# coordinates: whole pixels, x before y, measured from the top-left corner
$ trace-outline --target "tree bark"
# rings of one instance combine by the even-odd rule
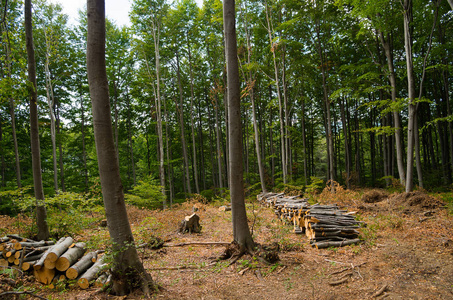
[[[410,24],[412,21],[412,0],[404,0],[403,6],[404,14],[404,37],[406,56],[406,63],[408,86],[408,97],[409,99],[408,116],[407,155],[406,178],[406,192],[412,191],[413,187],[414,150],[415,138],[416,137],[415,130],[415,118],[417,117],[415,99],[416,98],[415,91],[415,81],[412,57],[413,59],[412,50],[412,40]]]
[[[39,240],[47,240],[50,235],[47,223],[47,215],[44,198],[41,169],[40,147],[39,136],[38,114],[37,99],[36,64],[34,50],[32,24],[32,17],[31,0],[25,0],[24,10],[25,20],[26,46],[27,50],[28,72],[28,79],[31,84],[30,93],[30,136],[31,142],[32,162],[34,189],[34,194],[37,201],[36,204],[36,216],[38,231],[37,236]]]
[[[112,240],[113,263],[112,267],[113,281],[113,292],[118,295],[123,295],[127,294],[137,287],[141,287],[145,293],[149,294],[149,289],[153,284],[151,276],[146,272],[136,250],[134,240],[129,222],[124,199],[123,187],[121,181],[118,162],[115,149],[110,111],[109,90],[106,71],[105,58],[105,7],[104,0],[87,0],[88,35],[87,42],[87,69],[90,94],[92,102],[94,131],[96,148],[101,185],[109,232]]]
[[[240,97],[239,75],[235,21],[235,0],[225,0],[223,8],[224,27],[225,37],[225,50],[227,66],[228,105],[229,125],[229,171],[230,195],[232,206],[233,235],[235,240],[243,250],[253,251],[255,245],[248,226],[244,197],[243,175],[242,154],[242,133],[241,124]]]

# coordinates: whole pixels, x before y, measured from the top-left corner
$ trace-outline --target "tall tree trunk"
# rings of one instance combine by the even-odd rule
[[[189,40],[189,36],[187,35],[188,50],[189,60],[190,84],[191,90],[191,104],[190,108],[191,130],[192,140],[193,172],[194,176],[195,186],[196,193],[200,193],[198,178],[197,154],[196,147],[195,127],[194,120],[194,79],[192,61],[191,50],[191,46]]]
[[[105,63],[105,11],[104,0],[87,0],[88,31],[87,44],[87,66],[89,86],[92,103],[95,140],[101,184],[109,232],[112,240],[113,254],[112,278],[113,282],[113,292],[117,295],[125,295],[140,286],[148,296],[153,283],[151,276],[146,272],[137,254],[124,200],[124,195],[119,170],[119,166],[114,145],[110,108],[109,91]]]
[[[53,88],[52,77],[50,69],[50,51],[51,51],[48,39],[45,33],[46,50],[45,57],[45,65],[44,63],[45,71],[45,83],[47,100],[49,111],[51,135],[52,151],[53,171],[54,187],[55,193],[59,193],[58,180],[58,171],[57,162],[56,145],[56,141],[55,110],[54,112],[55,106],[55,100],[53,92]]]
[[[216,91],[214,96],[215,100],[215,123],[216,135],[217,155],[218,175],[219,184],[219,188],[221,191],[222,194],[224,186],[223,184],[222,167],[222,155],[221,140],[220,142],[221,137],[221,133],[219,117],[218,95]]]
[[[34,189],[34,194],[37,201],[36,215],[37,221],[38,232],[37,236],[39,240],[47,240],[50,235],[47,223],[47,214],[45,205],[41,171],[40,145],[39,136],[38,114],[37,99],[37,94],[36,67],[34,50],[32,24],[32,17],[31,0],[25,0],[24,10],[25,20],[26,46],[27,50],[28,72],[28,79],[31,84],[30,93],[30,136],[31,142],[32,162]]]
[[[64,164],[63,157],[63,149],[61,141],[61,138],[58,139],[59,159],[60,179],[61,190],[66,193],[65,182]],[[61,121],[59,111],[59,103],[57,103],[56,110],[56,131],[57,137],[59,137],[61,133],[61,128],[60,130],[61,125]]]
[[[9,111],[11,119],[11,127],[13,143],[14,145],[15,161],[16,181],[18,188],[22,188],[21,181],[21,175],[20,160],[18,148],[18,144],[16,131],[15,116],[15,104],[13,98],[9,98]],[[11,72],[12,74],[11,67],[11,47],[10,43],[8,26],[6,25],[6,21],[5,19],[3,24],[5,33],[6,33],[6,47],[5,56],[7,72],[7,76],[10,81],[11,79]],[[2,71],[2,78],[4,75]],[[4,179],[4,175],[2,178]]]
[[[133,184],[135,187],[136,183],[136,174],[134,156],[133,146],[131,116],[131,106],[128,92],[126,92],[126,100],[128,108],[128,117],[127,121],[128,127],[128,136],[130,155],[132,178]]]
[[[285,119],[284,114],[285,114],[282,101],[283,102],[280,90],[280,85],[278,73],[279,73],[276,56],[277,46],[273,41],[272,32],[273,31],[270,13],[269,8],[266,1],[266,12],[267,28],[268,34],[271,50],[273,57],[274,70],[275,82],[276,87],[279,106],[280,130],[281,155],[281,160],[283,179],[283,183],[287,184],[287,162],[285,145],[286,145],[284,132],[285,124]]]
[[[237,48],[235,22],[235,0],[224,0],[223,12],[225,39],[225,48],[227,67],[228,103],[229,127],[229,156],[230,197],[232,205],[232,212],[233,232],[234,240],[240,245],[243,250],[253,251],[255,245],[248,226],[244,196],[243,176],[242,153],[242,140],[240,100],[239,70],[238,65]]]
[[[174,196],[173,171],[173,167],[171,161],[172,156],[171,155],[171,146],[170,144],[171,140],[170,131],[169,133],[170,120],[167,108],[166,101],[164,101],[164,110],[165,120],[166,152],[167,164],[167,168],[169,187],[169,199],[170,207],[171,207],[173,202]]]
[[[412,21],[412,0],[404,0],[403,6],[404,14],[404,37],[406,57],[406,64],[408,83],[408,94],[409,102],[408,113],[407,158],[406,175],[407,173],[406,182],[406,192],[409,192],[413,190],[413,176],[415,139],[417,135],[415,133],[415,118],[417,117],[415,99],[416,98],[415,91],[415,81],[412,57],[413,59],[412,50],[412,40],[410,24]]]
[[[184,175],[187,188],[187,193],[192,194],[189,173],[189,166],[187,150],[187,145],[185,136],[184,119],[184,114],[183,95],[180,70],[179,56],[179,52],[176,50],[177,70],[178,85],[179,93],[179,108],[178,106],[180,126],[181,136],[182,149],[184,164]]]
[[[86,150],[85,129],[85,115],[84,110],[83,97],[82,92],[80,92],[80,96],[81,114],[81,124],[82,144],[82,153],[83,167],[84,187],[85,193],[89,192],[88,191],[88,177],[87,156]],[[82,88],[80,85],[80,89]]]
[[[331,184],[331,192],[334,193],[335,191],[335,187],[334,183],[335,179],[334,172],[334,159],[333,138],[330,105],[331,107],[331,102],[328,95],[326,67],[326,61],[323,52],[322,44],[320,36],[320,25],[318,19],[316,27],[318,54],[320,58],[322,77],[323,93],[325,105],[326,115],[326,126],[327,131],[326,138],[327,150],[329,170],[328,178]]]
[[[399,178],[402,185],[406,185],[406,178],[404,166],[403,155],[404,150],[402,144],[402,129],[399,112],[397,110],[393,110],[393,118],[395,130],[395,142],[396,150],[397,158],[396,156]],[[397,93],[396,76],[393,61],[393,50],[391,44],[391,39],[389,33],[385,39],[383,32],[379,32],[379,37],[385,53],[387,61],[388,69],[388,75],[391,87],[391,94],[392,102],[397,103]]]
[[[157,112],[157,126],[159,149],[159,175],[161,187],[161,192],[164,197],[163,204],[163,208],[166,208],[167,202],[166,203],[165,180],[164,158],[163,141],[162,113],[161,105],[160,84],[160,25],[154,21],[152,23],[152,32],[154,44],[155,52],[156,83],[156,95],[155,95],[157,106],[156,110]]]
[[[308,186],[308,171],[307,158],[306,131],[305,124],[306,120],[305,119],[306,115],[305,110],[305,101],[303,97],[301,97],[302,101],[301,109],[302,137],[303,148],[304,158],[303,157],[304,165],[304,186]]]
[[[349,140],[347,126],[345,114],[344,103],[342,99],[340,101],[340,110],[342,125],[344,137],[345,158],[345,168],[346,176],[345,180],[347,189],[351,189],[350,180],[350,172],[351,158],[349,150],[350,148],[349,144]]]

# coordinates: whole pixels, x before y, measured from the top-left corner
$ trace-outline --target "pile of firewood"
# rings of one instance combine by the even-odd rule
[[[257,196],[258,201],[264,206],[273,208],[275,213],[279,219],[294,226],[294,232],[299,234],[304,232],[309,239],[312,246],[318,248],[339,247],[360,242],[358,238],[359,233],[357,230],[360,226],[362,222],[357,221],[353,215],[344,210],[340,210],[337,205],[323,205],[317,204],[310,206],[307,199],[300,196],[285,196],[284,193],[264,193]]]
[[[96,278],[95,286],[102,287],[111,281],[106,270],[107,264],[103,263],[103,257],[97,256],[104,251],[96,251],[85,254],[86,250],[86,244],[82,242],[77,243],[70,237],[64,237],[55,243],[52,241],[35,241],[23,238],[16,235],[9,235],[0,239],[0,250],[3,256],[0,260],[0,266],[7,267],[18,270],[27,271],[32,271],[37,281],[53,288],[56,283],[69,279],[77,279],[78,286],[83,289],[87,289]]]
[[[355,212],[349,213],[345,210],[341,210],[335,205],[321,205],[317,204],[310,207],[310,208],[303,217],[306,236],[310,239],[310,243],[317,248],[339,247],[356,243],[360,241],[358,238],[359,233],[357,230],[362,222],[356,220],[352,214]]]

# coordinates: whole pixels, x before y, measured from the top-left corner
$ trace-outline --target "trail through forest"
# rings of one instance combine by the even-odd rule
[[[339,248],[314,249],[309,244],[306,236],[293,234],[291,226],[282,223],[276,218],[272,209],[263,207],[253,201],[247,203],[249,221],[256,241],[262,244],[278,243],[280,247],[280,260],[277,264],[267,265],[246,255],[230,267],[227,261],[216,261],[225,247],[218,245],[202,245],[190,244],[196,242],[228,242],[232,241],[231,224],[231,211],[222,211],[218,209],[224,202],[205,204],[193,200],[170,210],[157,211],[128,207],[129,217],[137,242],[145,242],[155,235],[167,241],[165,247],[158,249],[140,248],[140,255],[145,267],[160,286],[160,290],[153,297],[157,299],[373,299],[453,299],[453,217],[440,199],[426,195],[422,192],[391,194],[376,190],[366,192],[360,198],[359,193],[339,190],[334,197],[323,192],[323,204],[336,203],[350,211],[357,211],[357,217],[368,225],[360,230],[363,243]],[[51,290],[25,278],[25,286],[32,288],[36,294],[49,299],[119,299],[92,288],[83,291],[68,285]],[[179,234],[178,229],[180,221],[191,214],[195,205],[203,230],[198,234]],[[92,230],[85,232],[75,240],[96,240],[104,246],[109,234],[104,227],[94,226]],[[12,231],[17,230],[17,219],[2,217],[0,222]],[[126,299],[141,299],[141,294],[137,292]],[[2,281],[2,292],[7,287]],[[184,242],[186,246],[174,246]]]

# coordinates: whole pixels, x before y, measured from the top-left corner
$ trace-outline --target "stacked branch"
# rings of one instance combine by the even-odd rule
[[[304,232],[309,239],[311,245],[318,248],[339,247],[352,244],[359,242],[357,229],[359,228],[362,222],[357,221],[353,215],[353,213],[349,213],[345,210],[340,210],[337,205],[321,205],[317,204],[310,206],[307,199],[297,196],[285,196],[284,193],[266,193],[257,195],[258,201],[264,206],[273,208],[275,213],[279,219],[294,226],[294,232],[299,234]]]

